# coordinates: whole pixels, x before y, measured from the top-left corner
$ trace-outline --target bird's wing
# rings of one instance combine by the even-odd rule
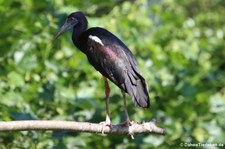
[[[133,102],[139,106],[141,107],[148,108],[149,106],[149,101],[148,88],[145,80],[142,76],[138,67],[137,62],[135,58],[129,49],[127,48],[128,49],[124,49],[123,52],[124,57],[129,61],[130,67],[127,72],[127,76],[124,84],[128,93],[131,97]]]
[[[118,53],[111,47],[109,47],[103,44],[100,44],[100,40],[102,42],[97,36],[94,36],[95,38],[95,40],[89,38],[88,43],[88,49],[89,49],[86,53],[87,56],[89,61],[95,68],[97,70],[104,76],[109,79],[122,89],[125,90],[125,88],[120,85],[124,82],[125,75],[124,77],[123,69],[124,71],[125,69],[124,61],[118,58]],[[93,36],[93,35],[91,36],[92,38]]]
[[[130,95],[134,104],[145,108],[149,107],[149,98],[148,93],[147,86],[144,79],[141,74],[138,68],[137,63],[135,58],[128,48],[115,36],[110,33],[104,33],[103,35],[93,34],[88,36],[88,49],[86,54],[90,63],[94,66],[96,70],[98,70],[101,74],[109,79],[126,92]],[[110,40],[105,40],[108,39]]]

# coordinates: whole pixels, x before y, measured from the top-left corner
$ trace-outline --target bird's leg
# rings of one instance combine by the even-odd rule
[[[126,118],[125,122],[122,123],[122,125],[126,125],[128,127],[132,125],[134,123],[130,121],[127,109],[126,102],[126,95],[125,91],[121,90],[123,98],[124,106],[124,110]],[[130,135],[133,140],[134,138],[134,134],[132,130],[130,128],[129,130],[129,135]]]
[[[123,124],[127,125],[128,126],[132,125],[131,124],[128,113],[127,109],[126,100],[126,93],[122,90],[121,90],[123,98],[124,106],[124,110],[126,118],[125,122]]]
[[[111,127],[111,123],[109,109],[109,100],[110,90],[109,85],[107,80],[108,79],[104,77],[105,85],[105,89],[106,103],[106,121],[104,122],[99,123],[105,125],[103,126],[107,126]],[[104,130],[103,131],[104,133]]]
[[[105,88],[106,102],[106,124],[110,126],[111,126],[111,123],[109,109],[109,102],[110,88],[107,80],[105,77]]]

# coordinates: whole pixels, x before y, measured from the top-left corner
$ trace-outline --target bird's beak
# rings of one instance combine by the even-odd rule
[[[54,40],[55,40],[61,35],[68,30],[74,26],[79,22],[75,19],[76,20],[70,21],[66,20],[66,21],[62,27],[60,29],[56,35],[55,34]]]

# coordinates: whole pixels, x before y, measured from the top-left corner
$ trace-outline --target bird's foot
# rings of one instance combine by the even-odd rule
[[[102,121],[104,122],[100,122],[99,124],[110,127],[110,129],[112,125],[111,122],[110,122]]]
[[[128,135],[130,135],[132,139],[134,139],[134,135],[135,135],[133,132],[133,127],[129,127],[133,125],[133,124],[137,124],[138,123],[134,121],[130,121],[129,119],[125,121],[120,124],[120,125],[128,127],[129,132]]]
[[[131,126],[137,122],[134,121],[127,120],[123,122],[122,121],[121,125],[129,127],[130,126]]]
[[[102,125],[103,125],[101,133],[104,134],[105,128],[105,127],[109,127],[112,128],[112,126],[111,121],[104,121],[99,123]]]

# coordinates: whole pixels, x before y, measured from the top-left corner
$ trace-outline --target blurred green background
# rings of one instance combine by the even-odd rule
[[[133,0],[129,1],[121,0],[111,0],[107,1],[95,0],[86,1],[54,0],[0,0],[0,120],[5,121],[38,119],[43,120],[63,120],[96,122],[105,121],[105,105],[104,84],[100,75],[88,62],[85,55],[75,48],[71,40],[71,31],[65,34],[56,41],[53,41],[53,37],[64,22],[67,15],[72,12],[80,10],[86,12],[89,22],[89,27],[96,26],[104,27],[119,37],[129,47],[136,57],[142,73],[148,83],[150,90],[151,106],[148,110],[135,107],[128,98],[128,111],[131,119],[138,121],[148,121],[155,117],[158,121],[157,125],[167,130],[167,136],[149,135],[137,135],[133,141],[129,136],[119,136],[115,135],[105,136],[96,134],[59,132],[16,132],[0,133],[0,148],[34,148],[38,149],[47,148],[97,148],[147,148],[181,148],[181,143],[221,143],[225,144],[225,36],[225,0]],[[110,83],[111,88],[110,111],[113,124],[121,123],[124,119],[124,115],[122,98],[118,87]]]

